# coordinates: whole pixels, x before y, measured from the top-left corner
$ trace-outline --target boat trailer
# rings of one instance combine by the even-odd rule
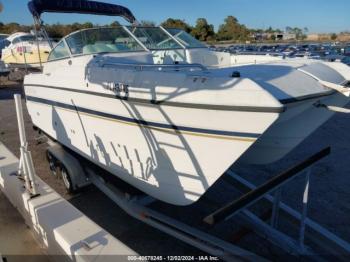
[[[246,225],[236,233],[236,240],[253,231],[280,248],[288,254],[297,258],[305,257],[317,260],[325,260],[312,247],[305,243],[311,241],[323,251],[327,251],[327,257],[331,254],[338,260],[345,260],[346,256],[350,255],[350,244],[329,231],[309,218],[307,215],[309,200],[310,178],[313,165],[330,154],[331,150],[327,147],[287,169],[259,186],[256,186],[230,170],[226,172],[223,179],[241,192],[243,192],[239,198],[234,200],[206,215],[202,220],[202,224],[210,229],[225,221],[244,221]],[[161,231],[224,261],[242,260],[255,261],[266,261],[266,259],[231,242],[222,239],[204,230],[196,228],[154,209],[149,205],[159,201],[147,195],[131,194],[105,179],[97,173],[105,172],[93,164],[60,145],[49,140],[48,157],[51,168],[64,167],[69,179],[71,192],[92,183],[129,215]],[[21,171],[25,186],[31,195],[35,198],[35,175],[31,163],[30,153],[26,148],[27,143],[25,139],[22,111],[18,95],[16,101],[16,107],[21,139],[21,153],[24,163]],[[305,181],[302,200],[302,209],[300,213],[281,201],[281,195],[282,188],[298,176],[305,176]],[[293,221],[297,227],[292,230],[297,233],[298,237],[294,238],[283,232],[280,227],[282,218]],[[270,206],[270,212],[261,217],[249,209],[256,203]]]

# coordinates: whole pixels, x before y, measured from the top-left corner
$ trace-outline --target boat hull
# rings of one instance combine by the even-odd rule
[[[34,125],[62,144],[104,168],[110,172],[144,192],[160,200],[177,205],[188,205],[198,200],[209,188],[256,140],[278,117],[280,113],[249,112],[185,108],[161,105],[132,103],[121,99],[85,94],[33,85],[25,85],[25,90],[28,110]]]
[[[296,147],[310,135],[319,127],[332,117],[336,113],[321,107],[317,107],[314,105],[318,103],[341,107],[345,106],[349,102],[349,98],[342,94],[337,92],[335,92],[331,95],[319,98],[310,99],[305,101],[290,103],[287,107],[286,111],[257,141],[240,159],[240,163],[253,164],[268,164],[279,160],[284,157]]]
[[[40,67],[41,63],[43,63],[47,61],[49,53],[48,51],[40,51],[40,55],[38,52],[22,53],[15,51],[12,50],[12,52],[6,53],[3,54],[3,58],[2,59],[6,65],[7,64],[12,65],[18,67],[23,67],[27,66],[32,67]]]

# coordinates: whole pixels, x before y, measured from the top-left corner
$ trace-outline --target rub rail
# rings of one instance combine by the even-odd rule
[[[139,70],[148,69],[156,69],[160,70],[165,69],[172,69],[177,70],[185,68],[198,68],[203,71],[206,71],[207,69],[206,67],[200,64],[141,64],[121,63],[104,63],[100,66],[104,67],[108,66],[119,67],[126,67]]]

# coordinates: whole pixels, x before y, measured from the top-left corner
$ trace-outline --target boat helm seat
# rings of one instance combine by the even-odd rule
[[[116,44],[111,44],[99,43],[95,43],[97,44],[92,44],[84,46],[83,49],[83,54],[102,53],[116,52],[120,52],[127,49],[124,45]]]
[[[108,53],[109,52],[115,52],[119,50],[115,48],[113,49],[112,47],[113,45],[108,46],[110,45],[99,43],[96,44],[83,46],[83,54],[101,53],[104,52]]]
[[[104,61],[107,63],[111,63],[115,62],[120,63],[126,63],[131,64],[129,63],[142,64],[154,64],[153,58],[151,54],[147,53],[133,53],[125,54],[116,53],[112,54],[106,54],[104,57]]]
[[[101,43],[97,43],[93,46],[97,51],[98,52],[110,52],[117,51],[115,48],[114,51],[111,44],[109,47],[109,45]]]
[[[107,44],[107,47],[110,48],[111,51],[114,52],[118,52],[119,51],[118,47],[114,44]]]
[[[83,47],[83,54],[89,54],[96,53],[98,52],[96,48],[95,49],[95,45],[87,45]]]

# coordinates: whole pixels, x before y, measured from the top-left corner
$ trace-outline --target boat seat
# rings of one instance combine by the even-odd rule
[[[119,50],[117,46],[113,44],[107,44],[107,47],[110,48],[111,52],[118,52]]]
[[[95,43],[97,44],[93,44],[84,46],[83,50],[83,54],[99,53],[106,52],[106,53],[111,52],[119,52],[127,49],[124,45],[99,43]]]
[[[96,45],[87,45],[83,47],[83,54],[89,54],[96,53],[98,52],[95,46]]]
[[[118,51],[114,48],[113,50],[113,45],[104,44],[102,43],[98,43],[93,46],[97,51],[98,52],[113,52]]]

